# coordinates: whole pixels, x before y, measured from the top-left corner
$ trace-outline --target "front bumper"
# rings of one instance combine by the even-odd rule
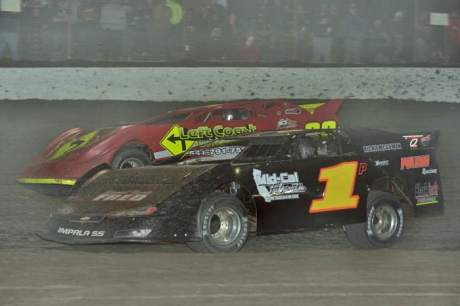
[[[133,242],[138,243],[173,242],[179,242],[200,241],[201,237],[196,236],[196,232],[173,223],[175,222],[166,216],[148,216],[132,217],[112,218],[95,216],[77,215],[56,215],[51,215],[44,227],[36,232],[37,236],[45,240],[66,244],[76,245],[77,244],[96,244],[119,243]]]
[[[94,159],[81,162],[76,162],[71,159],[63,159],[47,162],[36,162],[27,166],[16,180],[18,183],[32,185],[60,185],[73,186],[77,181],[80,178],[89,171],[94,168],[108,162],[108,154],[104,155]]]

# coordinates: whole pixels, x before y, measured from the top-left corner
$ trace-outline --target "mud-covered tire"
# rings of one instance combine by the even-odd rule
[[[346,225],[345,228],[346,235],[351,243],[360,248],[367,249],[389,248],[394,245],[399,239],[402,233],[404,220],[403,213],[399,200],[389,193],[378,191],[370,191],[367,202],[367,221],[362,223]]]
[[[112,160],[111,165],[112,169],[117,169],[132,168],[148,166],[152,164],[150,159],[147,153],[146,153],[140,149],[132,147],[133,148],[124,148],[117,152],[114,156]]]
[[[245,207],[239,199],[231,195],[222,193],[222,194],[213,195],[207,199],[201,208],[198,224],[198,229],[202,235],[202,241],[194,242],[188,242],[187,244],[194,252],[203,253],[227,253],[238,252],[245,244],[249,235],[249,218]]]

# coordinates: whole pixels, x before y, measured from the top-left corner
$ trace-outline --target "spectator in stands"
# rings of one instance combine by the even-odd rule
[[[342,58],[343,42],[339,34],[341,18],[340,12],[336,3],[332,2],[329,6],[329,17],[331,25],[333,30],[331,34],[332,39],[331,62],[342,62],[343,60]]]
[[[312,57],[312,50],[311,27],[311,22],[313,18],[314,12],[304,5],[299,2],[295,8],[296,19],[297,21],[293,29],[293,34],[296,47],[295,58],[301,61],[311,61]]]
[[[65,58],[63,52],[65,48],[67,40],[67,21],[68,15],[66,10],[64,1],[60,0],[57,2],[53,0],[47,0],[46,5],[40,10],[41,28],[41,38],[45,60],[61,60]]]
[[[419,14],[415,30],[417,39],[419,37],[420,37],[429,42],[433,40],[434,31],[434,27],[430,24],[429,16],[429,12],[427,11],[421,11]]]
[[[18,42],[19,38],[18,34],[19,28],[19,13],[15,12],[0,12],[0,60],[3,56],[4,51],[8,46],[10,56],[13,61],[19,61],[20,58],[18,50]]]
[[[78,8],[78,22],[77,26],[78,44],[78,48],[79,58],[86,60],[96,60],[98,52],[97,51],[97,46],[99,39],[99,20],[101,11],[101,7],[100,2],[96,2],[93,0],[83,0]]]
[[[120,4],[118,0],[109,0],[102,8],[99,21],[103,36],[103,50],[104,58],[119,60],[123,55],[123,47],[125,42],[127,26],[127,22],[126,13],[124,7]]]
[[[401,38],[404,39],[407,31],[406,26],[404,19],[404,13],[400,11],[399,11],[394,14],[394,16],[391,21],[387,24],[386,29],[390,39],[391,43],[394,44],[394,42],[397,38]]]
[[[259,44],[256,39],[254,32],[250,30],[246,31],[246,32],[244,36],[244,40],[240,43],[239,48],[239,59],[245,61],[258,61],[261,59],[262,55],[261,49]]]
[[[323,4],[319,10],[319,14],[315,14],[311,26],[311,31],[313,50],[313,62],[319,62],[330,63],[331,61],[332,36],[331,36],[334,31],[331,20],[329,17],[329,13],[327,5]]]
[[[174,0],[165,0],[165,5],[170,9],[171,13],[171,17],[169,21],[171,25],[169,39],[171,43],[167,53],[170,59],[179,56],[182,45],[182,35],[183,29],[182,24],[184,12],[182,5],[178,1]]]
[[[172,12],[164,3],[164,1],[156,0],[149,0],[150,9],[152,10],[152,29],[147,31],[150,35],[150,41],[151,55],[153,60],[158,60],[166,56],[171,48],[171,26],[170,20],[172,16]]]
[[[128,2],[125,7],[127,19],[127,53],[129,62],[143,56],[142,55],[144,52],[142,52],[142,44],[145,40],[146,25],[150,18],[150,13],[147,7],[146,1],[141,1],[137,0],[136,2]]]
[[[189,59],[200,60],[205,56],[204,52],[199,51],[202,46],[202,41],[203,41],[197,26],[197,11],[199,11],[199,7],[195,9],[192,7],[188,6],[185,15],[184,36],[185,34],[184,41],[185,45],[183,51],[184,52],[183,56],[185,59]]]
[[[460,15],[456,10],[450,14],[449,19],[449,23],[445,30],[447,35],[447,62],[450,64],[460,64]]]
[[[389,48],[392,55],[391,57],[393,62],[398,63],[405,63],[409,60],[408,49],[406,41],[407,33],[409,29],[405,22],[404,17],[404,13],[401,11],[397,11],[394,15],[392,19],[389,23],[386,28],[389,39]]]
[[[410,59],[410,55],[406,46],[405,42],[402,37],[396,37],[393,43],[389,53],[389,62],[399,64],[403,64],[408,63]]]
[[[414,50],[414,63],[428,63],[430,60],[431,54],[429,46],[423,36],[421,36],[416,38]]]
[[[217,0],[208,0],[207,8],[211,16],[213,27],[221,27],[227,15],[226,6],[229,6],[224,3],[221,3]]]
[[[341,22],[340,29],[340,34],[344,41],[344,46],[345,50],[344,59],[345,63],[352,63],[356,64],[361,62],[361,49],[363,41],[367,37],[368,33],[368,25],[366,19],[358,14],[358,8],[356,4],[350,4],[348,8],[348,15],[344,16]]]
[[[264,51],[262,55],[262,61],[284,61],[285,59],[283,48],[283,46],[279,39],[279,36],[274,33],[270,34],[267,41],[263,43],[263,47],[262,47]]]
[[[387,57],[389,41],[388,36],[383,27],[383,22],[379,19],[375,19],[369,33],[369,49],[371,56],[371,62],[377,64],[386,64],[388,60],[388,55]]]
[[[207,44],[207,59],[212,60],[221,60],[225,59],[225,51],[226,43],[221,28],[214,28],[211,32],[210,37]]]
[[[238,59],[238,47],[241,40],[242,35],[242,31],[239,25],[238,20],[238,15],[234,12],[230,12],[226,21],[223,25],[223,34],[225,38],[226,48],[226,60],[234,60]]]

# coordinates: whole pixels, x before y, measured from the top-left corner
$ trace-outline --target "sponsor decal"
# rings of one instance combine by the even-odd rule
[[[87,216],[83,216],[85,217],[81,217],[80,220],[83,221],[87,221],[91,220],[91,217]]]
[[[285,112],[285,114],[290,115],[296,115],[301,113],[301,109],[299,108],[289,108],[291,109],[286,109]]]
[[[256,126],[252,124],[248,124],[247,126],[225,127],[221,125],[217,125],[212,128],[208,126],[201,126],[194,129],[189,129],[175,125],[171,128],[161,141],[160,144],[174,156],[185,152],[191,148],[197,140],[211,139],[216,137],[219,138],[255,132],[256,130]]]
[[[293,128],[297,126],[297,121],[295,121],[287,118],[285,119],[280,119],[277,125],[277,129],[280,129]]]
[[[417,148],[418,146],[419,140],[421,145],[421,146],[425,147],[429,146],[430,140],[432,139],[430,134],[429,136],[429,134],[425,136],[423,135],[407,135],[402,137],[410,141],[409,142],[410,147],[413,148]]]
[[[246,147],[231,147],[217,148],[203,149],[191,150],[186,154],[189,156],[199,156],[203,155],[210,156],[219,155],[238,154],[242,152],[242,150]]]
[[[432,184],[429,182],[421,183],[417,183],[415,186],[415,197],[417,202],[416,205],[421,205],[434,204],[438,203],[437,199],[438,195],[438,186],[436,181]]]
[[[295,199],[299,199],[299,193],[304,193],[307,189],[299,180],[298,172],[289,173],[285,172],[279,173],[262,173],[262,171],[254,168],[253,171],[253,178],[254,180],[260,195],[264,198],[266,202],[269,202],[277,200]]]
[[[369,153],[387,151],[396,150],[400,150],[403,148],[402,147],[401,143],[389,143],[387,144],[377,144],[373,145],[363,146],[363,149],[364,153]]]
[[[326,103],[317,103],[313,104],[308,104],[300,105],[298,106],[306,110],[312,115],[314,115],[316,108],[317,108],[324,105]]]
[[[68,235],[72,236],[87,237],[103,237],[105,233],[105,231],[97,231],[81,230],[64,228],[60,227],[57,231],[58,234]]]
[[[429,169],[423,168],[422,171],[422,175],[433,174],[437,174],[437,169]]]
[[[407,135],[402,137],[406,139],[406,140],[410,140],[409,142],[409,146],[412,148],[417,148],[418,140],[421,137],[423,137],[423,135]]]
[[[121,192],[110,190],[92,199],[92,201],[140,201],[148,197],[152,192],[150,191],[145,192],[134,190],[136,191],[121,191]]]
[[[359,168],[358,175],[362,175],[367,169],[367,163],[359,163]]]
[[[430,156],[428,155],[422,155],[424,156],[419,156],[405,157],[401,158],[401,165],[400,170],[409,169],[413,169],[420,168],[429,167],[430,163]]]
[[[281,111],[277,111],[276,113],[279,117],[281,115]]]
[[[378,167],[385,166],[389,166],[389,161],[387,160],[376,160],[375,162],[375,166],[380,166]]]
[[[59,158],[63,156],[68,153],[77,149],[80,149],[90,144],[90,143],[97,134],[99,131],[97,130],[92,132],[91,132],[82,136],[78,138],[74,138],[67,142],[63,142],[59,143],[57,147],[50,153],[54,154],[47,160],[50,161]]]

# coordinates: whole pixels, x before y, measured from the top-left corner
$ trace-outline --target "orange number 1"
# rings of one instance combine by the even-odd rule
[[[349,209],[353,209],[357,207],[359,199],[359,195],[352,195],[354,187],[358,165],[357,160],[352,162],[346,162],[330,167],[321,169],[319,176],[319,182],[326,182],[326,186],[323,195],[322,199],[313,200],[309,212],[314,213],[337,210]]]

